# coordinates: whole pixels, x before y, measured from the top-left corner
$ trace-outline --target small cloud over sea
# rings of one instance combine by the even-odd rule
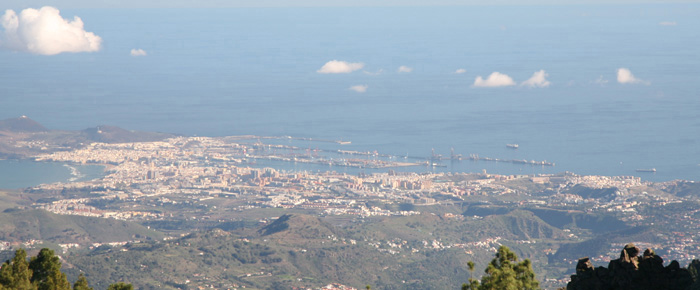
[[[354,85],[356,86],[352,86],[348,89],[354,91],[358,93],[365,93],[367,91],[368,87],[367,85]]]
[[[592,82],[594,83],[603,86],[610,82],[602,76],[604,75],[600,75],[599,78]]]
[[[533,88],[545,88],[550,86],[552,84],[546,78],[549,76],[544,69],[536,72],[527,80],[525,81],[520,85],[527,86]]]
[[[651,82],[640,79],[636,78],[629,69],[625,68],[619,68],[617,71],[617,79],[618,83],[623,84],[644,84],[649,85],[650,83]]]
[[[350,73],[354,71],[362,69],[364,67],[364,63],[358,62],[354,63],[343,61],[333,60],[324,64],[317,72],[323,74],[333,74]]]
[[[485,79],[481,76],[477,76],[473,84],[473,87],[499,87],[512,86],[517,85],[510,76],[498,72],[494,72]]]
[[[413,68],[406,66],[402,66],[404,65],[400,66],[397,70],[398,73],[411,73],[413,70]]]
[[[135,57],[142,56],[146,56],[147,54],[147,52],[145,50],[141,49],[133,49],[130,51],[130,55]]]

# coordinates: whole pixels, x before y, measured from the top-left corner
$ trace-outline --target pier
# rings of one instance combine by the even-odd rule
[[[257,139],[257,143],[249,144],[252,148],[272,150],[289,150],[289,154],[279,154],[275,152],[263,154],[248,155],[247,158],[275,160],[289,162],[296,162],[320,164],[334,166],[364,168],[372,168],[376,169],[397,167],[418,166],[447,167],[440,163],[445,160],[456,161],[468,160],[473,161],[478,161],[497,162],[537,166],[555,166],[555,162],[520,159],[504,159],[488,157],[483,157],[476,154],[471,154],[467,157],[456,153],[452,148],[449,156],[444,156],[435,152],[434,148],[429,156],[411,156],[407,155],[403,156],[379,153],[378,151],[360,151],[336,149],[320,149],[304,148],[291,145],[269,144],[264,144],[259,140],[264,139],[276,139],[281,140],[285,139],[303,141],[333,143],[343,145],[352,143],[348,141],[310,138],[303,137],[281,136],[239,136],[243,139]],[[366,159],[350,158],[339,158],[335,159],[328,156],[319,156],[319,153],[356,156],[364,156]],[[398,158],[406,160],[410,159],[415,161],[397,162]],[[304,153],[293,153],[296,151],[307,151]],[[381,158],[388,159],[383,161]]]

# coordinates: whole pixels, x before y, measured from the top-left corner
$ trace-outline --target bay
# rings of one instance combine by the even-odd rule
[[[0,160],[0,189],[17,189],[58,182],[78,182],[92,180],[104,176],[103,166],[93,165],[76,165],[58,162],[36,162],[28,160]]]
[[[353,141],[342,149],[428,157],[432,151],[448,156],[451,148],[466,157],[470,154],[505,159],[545,160],[557,163],[552,169],[509,164],[458,163],[447,168],[455,171],[504,173],[548,173],[568,171],[580,174],[635,175],[654,182],[677,179],[700,180],[700,101],[697,94],[700,81],[700,4],[652,4],[644,5],[590,5],[479,7],[270,8],[252,9],[224,9],[62,10],[63,17],[81,16],[86,28],[104,38],[102,52],[45,56],[0,51],[0,66],[15,69],[2,71],[0,78],[0,119],[26,115],[53,129],[80,129],[105,123],[130,129],[207,136],[244,135],[294,136]],[[326,61],[337,60],[365,63],[363,69],[347,74],[317,74]],[[488,77],[493,71],[510,75],[517,85],[495,88],[472,87],[476,76]],[[551,85],[544,89],[519,85],[538,70],[546,70]],[[618,84],[615,71],[628,67],[643,83]],[[140,47],[149,53],[144,57],[131,57],[128,51]],[[353,85],[367,85],[365,94],[348,90]],[[410,73],[397,72],[399,65],[414,68]],[[638,173],[636,169],[657,169],[656,174]],[[510,142],[520,144],[518,151],[504,147]]]

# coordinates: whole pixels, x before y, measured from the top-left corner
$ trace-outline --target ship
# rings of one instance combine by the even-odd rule
[[[519,147],[519,145],[517,144],[506,144],[506,147],[509,148],[514,149],[518,149]]]
[[[656,169],[654,168],[650,168],[652,169],[636,169],[636,172],[648,172],[655,173],[656,171]]]

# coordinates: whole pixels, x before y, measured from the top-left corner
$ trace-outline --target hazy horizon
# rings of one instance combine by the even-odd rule
[[[679,0],[673,1],[651,0],[528,0],[523,1],[507,0],[486,1],[480,0],[440,0],[427,2],[422,0],[384,0],[380,1],[366,0],[357,1],[333,0],[305,0],[292,2],[281,0],[240,0],[236,1],[218,0],[206,0],[200,1],[182,0],[166,1],[162,0],[154,1],[138,1],[134,0],[118,1],[59,0],[7,0],[0,4],[0,10],[11,9],[37,8],[45,6],[52,6],[61,9],[100,8],[255,8],[276,7],[280,8],[299,7],[402,7],[423,6],[427,7],[434,6],[555,6],[578,5],[584,6],[593,5],[613,5],[668,4],[700,3],[700,0]]]

